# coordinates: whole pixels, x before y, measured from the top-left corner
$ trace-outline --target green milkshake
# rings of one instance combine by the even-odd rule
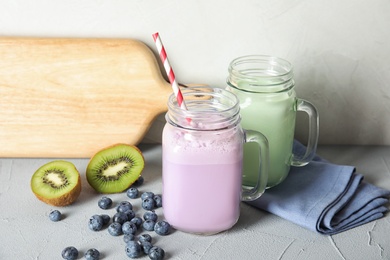
[[[242,104],[240,106],[242,119],[241,123],[243,128],[250,129],[256,129],[268,138],[269,146],[269,173],[267,186],[272,187],[284,180],[288,174],[292,153],[292,147],[294,134],[296,114],[295,108],[295,92],[289,91],[281,94],[271,95],[265,95],[261,93],[251,93],[250,97],[247,92],[243,92],[231,87],[228,89],[237,95]],[[259,163],[258,148],[254,145],[250,143],[244,145],[244,172],[243,183],[248,186],[255,186],[257,179],[257,171]]]
[[[227,80],[227,89],[238,96],[240,103],[240,112],[242,119],[241,123],[244,128],[258,131],[265,135],[268,140],[269,146],[269,171],[267,187],[272,187],[283,181],[287,176],[291,165],[298,166],[303,166],[310,162],[315,153],[318,137],[318,115],[315,107],[308,102],[301,99],[297,98],[294,89],[295,84],[293,78],[292,66],[289,62],[275,57],[254,55],[237,58],[232,61],[229,67],[229,76]],[[307,151],[304,156],[298,157],[292,153],[296,116],[296,111],[303,111],[309,114],[310,127]],[[259,166],[259,152],[257,148],[251,144],[245,144],[244,149],[244,167],[243,184],[247,186],[254,186],[257,179],[257,170]]]

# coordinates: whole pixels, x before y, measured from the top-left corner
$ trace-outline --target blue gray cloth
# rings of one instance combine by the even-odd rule
[[[363,181],[363,175],[356,173],[354,166],[336,165],[316,156],[313,161],[303,167],[291,167],[288,177],[283,182],[276,186],[267,190],[259,199],[248,203],[253,206],[267,211],[308,229],[327,235],[332,235],[372,221],[382,217],[388,210],[387,205],[390,195],[390,191],[378,187]],[[294,152],[300,152],[307,148],[295,141],[294,146]]]

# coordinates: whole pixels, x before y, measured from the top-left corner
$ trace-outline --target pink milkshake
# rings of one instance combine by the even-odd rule
[[[240,123],[238,100],[235,95],[219,88],[187,88],[182,92],[187,101],[188,110],[184,110],[177,106],[174,95],[169,98],[168,105],[169,109],[166,116],[167,122],[163,131],[163,203],[164,217],[174,228],[186,232],[201,234],[214,234],[231,228],[237,221],[239,217],[241,200],[252,200],[258,198],[264,191],[266,183],[266,172],[268,149],[263,144],[267,140],[260,133],[254,132],[247,133],[241,128]],[[243,143],[247,141],[248,136],[258,143],[264,157],[261,171],[257,172],[259,176],[256,188],[242,192]]]
[[[213,135],[211,140],[208,132],[197,136],[197,140],[187,141],[184,135],[173,134],[169,127],[164,130],[163,165],[163,206],[165,218],[176,228],[183,231],[194,233],[214,233],[231,228],[237,221],[239,216],[241,196],[242,162],[243,151],[241,140],[230,135],[238,130],[234,128],[220,131],[220,135]],[[203,139],[208,141],[201,143],[198,142]]]

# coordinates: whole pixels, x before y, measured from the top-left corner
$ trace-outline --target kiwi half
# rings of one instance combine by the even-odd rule
[[[122,192],[131,186],[139,177],[144,167],[145,163],[144,158],[141,151],[135,146],[124,144],[117,144],[106,148],[96,153],[91,159],[87,167],[86,173],[87,181],[97,192],[104,193],[117,193]]]
[[[65,206],[71,204],[79,197],[81,190],[81,182],[80,175],[73,163],[67,161],[57,160],[48,163],[40,167],[33,175],[31,179],[31,189],[38,199],[48,204],[56,206]]]

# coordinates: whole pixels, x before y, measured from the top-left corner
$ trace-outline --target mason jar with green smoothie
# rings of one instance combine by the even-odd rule
[[[269,144],[269,171],[267,187],[270,188],[282,182],[287,176],[291,166],[303,166],[309,163],[313,158],[315,154],[318,140],[319,126],[319,117],[316,108],[309,102],[296,97],[292,65],[287,61],[277,57],[258,55],[251,55],[237,58],[230,63],[226,89],[237,95],[240,101],[240,108],[242,119],[241,123],[244,128],[258,131],[262,133],[267,137]],[[309,123],[309,133],[306,152],[299,155],[293,153],[293,146],[296,117],[297,111],[302,111],[308,113]],[[257,172],[253,169],[258,169],[260,162],[259,161],[258,148],[249,143],[244,145],[244,172],[248,173]],[[250,174],[243,175],[243,184],[247,186],[254,186],[258,177]]]

